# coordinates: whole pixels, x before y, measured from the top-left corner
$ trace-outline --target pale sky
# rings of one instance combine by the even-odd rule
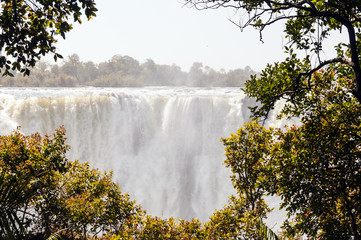
[[[142,62],[149,58],[153,59],[158,64],[176,64],[187,72],[194,61],[198,61],[217,70],[223,68],[227,70],[249,66],[253,69],[258,71],[264,68],[266,64],[284,59],[282,44],[284,40],[284,35],[280,27],[271,27],[264,32],[264,43],[259,42],[259,34],[257,30],[249,28],[241,32],[238,27],[230,22],[229,17],[237,21],[240,16],[231,9],[205,10],[201,11],[184,6],[184,0],[96,0],[98,10],[97,17],[90,21],[85,21],[80,25],[75,25],[73,30],[67,35],[65,40],[60,40],[57,45],[59,52],[65,57],[76,52],[82,61],[88,61],[99,62],[108,60],[113,56],[117,54],[130,56]]]

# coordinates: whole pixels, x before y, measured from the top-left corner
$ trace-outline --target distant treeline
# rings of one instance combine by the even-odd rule
[[[217,71],[198,62],[193,63],[188,72],[184,72],[178,65],[164,65],[156,64],[153,60],[149,59],[142,63],[128,56],[116,55],[111,58],[111,60],[97,64],[93,62],[82,62],[77,54],[73,54],[63,61],[61,65],[39,62],[36,67],[31,70],[30,76],[23,77],[21,73],[14,73],[15,77],[0,77],[0,84],[5,87],[80,87],[84,86],[105,87],[132,87],[155,86],[178,86],[201,87],[242,87],[251,74],[256,73],[248,66],[243,69],[239,69],[231,70],[227,72],[223,70]]]

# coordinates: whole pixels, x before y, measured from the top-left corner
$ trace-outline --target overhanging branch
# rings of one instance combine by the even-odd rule
[[[310,90],[311,88],[310,81],[313,73],[314,73],[326,66],[333,63],[340,63],[345,64],[351,67],[355,64],[351,61],[345,58],[334,58],[322,62],[317,66],[316,67],[305,72],[300,73],[292,82],[293,89],[291,90],[286,90],[278,94],[276,94],[271,97],[271,101],[268,103],[266,108],[265,109],[265,117],[264,121],[266,120],[273,107],[278,100],[282,98],[284,98],[288,100],[292,100],[296,95],[298,93],[301,91],[306,90]],[[307,77],[308,86],[306,87],[300,87],[301,80],[305,77]]]
[[[306,72],[302,73],[300,73],[294,81],[293,80],[294,86],[293,92],[294,94],[298,92],[299,92],[299,88],[301,79],[302,77],[307,76],[308,78],[308,82],[311,82],[309,81],[311,78],[313,73],[330,64],[335,63],[342,63],[347,65],[353,68],[354,64],[353,62],[345,58],[336,58],[328,60],[322,62],[316,67]]]

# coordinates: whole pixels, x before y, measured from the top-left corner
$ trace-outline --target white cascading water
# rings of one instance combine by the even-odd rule
[[[234,192],[230,179],[230,171],[224,167],[224,146],[219,140],[223,137],[227,137],[238,129],[248,117],[247,106],[242,106],[246,97],[239,88],[67,88],[57,89],[35,88],[30,89],[20,88],[2,88],[0,94],[0,135],[7,135],[19,125],[25,134],[37,132],[50,134],[62,124],[66,127],[68,140],[67,144],[72,147],[67,157],[71,160],[89,161],[92,166],[104,170],[114,170],[114,180],[119,183],[122,191],[130,193],[132,199],[136,199],[149,214],[168,218],[172,216],[178,218],[188,219],[196,217],[205,222],[215,209],[222,208],[227,202],[228,197]]]

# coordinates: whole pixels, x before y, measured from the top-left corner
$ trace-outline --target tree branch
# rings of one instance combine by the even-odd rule
[[[333,59],[327,60],[323,62],[322,62],[316,67],[306,72],[302,73],[301,72],[293,82],[295,84],[293,92],[295,94],[300,91],[299,90],[300,81],[303,76],[307,76],[308,78],[308,82],[311,78],[313,73],[319,70],[325,66],[334,63],[342,63],[352,67],[354,66],[354,63],[351,61],[345,58],[335,58]]]

